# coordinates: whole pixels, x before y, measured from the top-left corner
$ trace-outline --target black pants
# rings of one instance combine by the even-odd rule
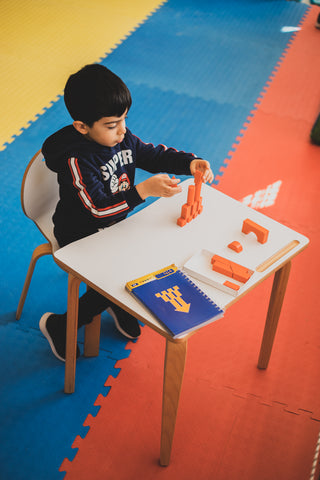
[[[90,288],[87,292],[82,295],[79,300],[78,321],[78,329],[84,325],[91,323],[91,322],[95,316],[100,314],[104,311],[109,307],[113,305],[113,303],[101,294]]]
[[[102,295],[92,289],[88,289],[86,293],[81,296],[79,300],[78,319],[78,328],[90,323],[96,315],[98,315],[114,304]],[[55,228],[55,235],[60,247],[62,248],[68,244],[80,239],[84,236],[78,235],[79,236],[71,235],[65,235],[67,234],[59,235]]]

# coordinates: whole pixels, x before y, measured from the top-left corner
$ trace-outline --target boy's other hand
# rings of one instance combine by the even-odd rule
[[[182,188],[178,184],[181,179],[171,178],[166,174],[159,174],[151,177],[137,185],[136,189],[138,193],[143,200],[150,196],[157,197],[170,197],[182,191]]]
[[[198,159],[196,159],[191,161],[190,166],[190,171],[192,175],[194,175],[196,170],[202,171],[203,175],[203,182],[205,183],[207,182],[212,183],[214,176],[210,166],[209,162],[205,160],[196,158]]]

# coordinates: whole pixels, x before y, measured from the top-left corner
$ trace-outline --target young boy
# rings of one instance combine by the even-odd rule
[[[132,104],[130,92],[121,79],[105,67],[99,64],[88,65],[69,77],[65,87],[64,100],[73,122],[52,135],[44,142],[42,150],[47,166],[57,174],[60,191],[60,198],[53,216],[54,233],[60,247],[110,226],[126,218],[127,214],[148,197],[169,197],[181,192],[178,179],[172,179],[166,174],[155,175],[136,185],[134,184],[136,166],[152,173],[164,172],[178,174],[194,174],[196,170],[202,170],[204,182],[213,180],[213,176],[209,163],[190,154],[160,145],[155,146],[150,143],[144,143],[126,128],[126,116]],[[79,300],[78,328],[91,322],[93,317],[106,310],[110,313],[119,331],[129,339],[137,339],[140,334],[140,326],[136,319],[93,289],[89,289]],[[66,313],[60,314],[46,313],[40,319],[40,330],[48,340],[53,353],[59,359],[65,362],[66,334]],[[111,277],[113,272],[107,272]]]

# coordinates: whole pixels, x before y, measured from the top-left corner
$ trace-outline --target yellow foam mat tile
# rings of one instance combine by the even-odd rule
[[[155,0],[121,0],[90,0],[63,0],[59,2],[52,0],[1,0],[0,5],[1,26],[0,31],[0,103],[2,110],[0,121],[0,150],[4,149],[6,143],[11,143],[16,136],[33,121],[62,94],[66,78],[72,73],[86,64],[100,61],[166,1]]]

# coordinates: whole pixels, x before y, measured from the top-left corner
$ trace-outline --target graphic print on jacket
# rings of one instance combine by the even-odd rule
[[[109,207],[101,208],[96,207],[91,197],[87,190],[85,182],[83,181],[77,159],[72,156],[68,161],[69,166],[73,179],[74,188],[78,189],[78,194],[85,208],[87,208],[91,212],[94,217],[99,218],[105,217],[119,213],[123,212],[129,208],[128,204],[124,201],[119,204],[113,205]],[[108,175],[108,181],[110,178],[110,182],[106,181],[106,190],[113,194],[119,191],[119,181],[117,175],[113,174],[112,176]],[[128,180],[128,186],[130,183],[129,178]]]

